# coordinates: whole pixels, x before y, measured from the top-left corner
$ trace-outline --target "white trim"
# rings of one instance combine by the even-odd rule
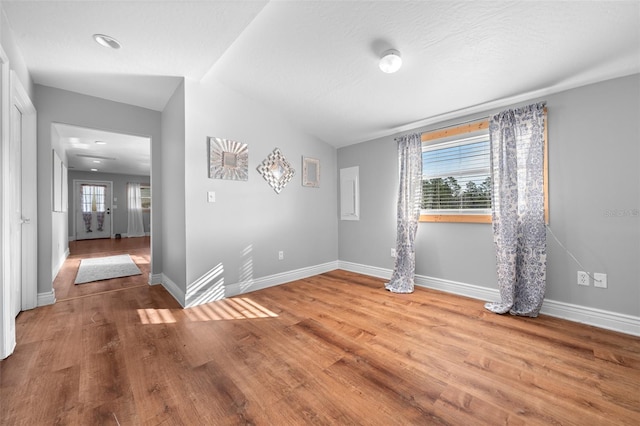
[[[152,276],[156,279],[152,280],[157,282],[158,275],[161,275],[160,283],[174,298],[182,307],[185,307],[185,296],[184,292],[180,289],[178,285],[176,284],[168,277],[163,273],[161,274],[155,274]]]
[[[224,286],[225,293],[225,297],[230,297],[275,286],[294,281],[310,277],[338,269],[338,262],[334,261],[318,265],[307,267],[272,275],[250,280],[246,282],[232,284]]]
[[[148,282],[149,285],[155,285],[162,284],[163,276],[163,274],[155,274],[149,273]]]
[[[550,300],[545,300],[541,309],[541,313],[554,317],[561,318],[594,326],[637,336],[640,336],[640,317],[634,316],[588,307]]]
[[[64,263],[70,254],[70,251],[68,246],[63,254],[63,255],[57,262],[54,266],[52,272],[52,282],[58,274]]]
[[[50,305],[54,304],[56,302],[55,293],[55,289],[52,289],[52,291],[43,293],[38,293],[37,296],[37,305],[38,307]]]
[[[383,268],[349,262],[343,261],[338,261],[338,268],[344,270],[352,272],[371,276],[384,279],[390,279],[392,275],[392,270]]]
[[[226,297],[230,297],[258,290],[317,275],[338,269],[338,262],[335,261],[326,263],[263,277],[224,286],[219,298]],[[170,279],[164,274],[149,275],[150,284],[159,282],[178,302],[183,307],[190,307],[213,301],[200,297],[201,293],[185,296],[184,292]],[[202,287],[197,284],[195,287]],[[193,283],[190,287],[194,287]]]
[[[640,336],[640,317],[634,316],[588,307],[576,305],[568,303],[545,299],[540,313],[559,318],[633,335]],[[499,300],[499,290],[475,285],[420,275],[416,275],[414,283],[418,286],[433,289],[486,301]],[[339,269],[385,279],[390,279],[393,270],[348,262],[338,261]]]
[[[16,345],[15,318],[12,314],[9,279],[9,272],[10,253],[8,240],[9,226],[7,210],[8,190],[8,177],[9,113],[9,105],[10,101],[9,92],[9,76],[10,72],[9,61],[4,50],[0,44],[0,92],[1,96],[0,103],[0,222],[0,359],[4,359],[13,353]]]
[[[21,153],[22,159],[21,169],[22,191],[22,205],[21,209],[22,217],[29,220],[22,225],[21,233],[22,237],[22,259],[21,264],[22,270],[21,274],[22,292],[21,310],[34,309],[37,305],[37,276],[38,260],[37,255],[38,251],[37,234],[38,223],[37,204],[37,196],[32,195],[25,198],[24,194],[37,194],[37,112],[27,92],[14,70],[10,72],[11,107],[16,107],[22,115],[21,142],[22,149]]]

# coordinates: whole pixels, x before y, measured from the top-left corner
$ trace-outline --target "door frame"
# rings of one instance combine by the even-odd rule
[[[37,257],[37,192],[37,151],[37,115],[36,110],[24,87],[13,70],[10,75],[11,95],[11,107],[17,107],[22,114],[22,159],[21,163],[22,181],[22,217],[27,220],[22,224],[22,298],[21,307],[23,311],[37,307],[37,270],[38,266]]]
[[[23,115],[22,128],[22,178],[23,182],[22,193],[30,196],[23,197],[22,204],[23,217],[30,219],[30,223],[22,228],[22,265],[21,310],[31,309],[37,306],[37,170],[37,141],[36,137],[37,125],[36,110],[21,82],[14,71],[10,70],[8,57],[0,45],[0,66],[1,70],[0,83],[1,90],[0,109],[0,162],[1,166],[0,181],[2,192],[0,199],[0,234],[2,238],[0,245],[0,306],[2,310],[0,317],[0,360],[8,357],[16,347],[15,319],[11,308],[9,276],[12,253],[10,249],[8,239],[11,215],[7,212],[9,192],[6,187],[9,183],[8,175],[9,145],[11,134],[9,115],[11,108],[17,107]]]
[[[109,238],[112,238],[114,234],[113,223],[113,181],[102,180],[80,179],[73,179],[73,208],[72,212],[73,216],[73,235],[75,240],[77,241],[78,233],[77,235],[78,219],[78,208],[79,204],[78,193],[75,186],[79,183],[102,184],[108,184],[109,188],[109,204],[110,214],[108,214],[109,218],[110,226],[110,233]]]
[[[15,326],[15,319],[12,314],[10,298],[11,290],[9,283],[9,245],[8,241],[9,229],[8,215],[6,211],[8,196],[8,173],[9,117],[10,92],[9,75],[10,71],[8,57],[0,45],[0,175],[0,185],[2,189],[0,199],[0,306],[1,310],[0,323],[0,359],[4,359],[12,353],[16,345]]]

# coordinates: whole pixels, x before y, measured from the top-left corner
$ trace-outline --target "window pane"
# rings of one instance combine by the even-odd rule
[[[81,185],[81,204],[82,212],[105,212],[105,204],[106,186],[98,185],[100,186],[92,185]]]
[[[467,142],[463,140],[427,146],[423,153],[423,190],[422,209],[431,210],[474,210],[491,208],[491,180],[489,170],[489,141],[487,136],[480,139],[476,138]]]
[[[141,201],[141,205],[142,209],[150,209],[151,207],[151,187],[147,185],[141,185],[140,187]]]

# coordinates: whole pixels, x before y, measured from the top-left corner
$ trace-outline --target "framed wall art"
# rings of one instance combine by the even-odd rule
[[[295,174],[295,171],[277,147],[275,148],[257,169],[274,191],[279,194]]]
[[[209,178],[217,179],[236,180],[244,181],[248,180],[248,145],[232,140],[215,137],[208,137],[209,149]]]
[[[313,187],[318,188],[320,185],[320,162],[318,159],[307,157],[303,157],[302,159],[303,165],[302,170],[302,185],[308,187]]]

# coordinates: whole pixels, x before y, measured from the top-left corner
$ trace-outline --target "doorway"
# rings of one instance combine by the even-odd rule
[[[107,238],[111,238],[112,234],[112,218],[111,214],[112,202],[112,182],[108,181],[84,181],[74,180],[74,198],[73,208],[75,220],[75,240],[81,240]]]
[[[51,122],[52,147],[67,167],[68,208],[53,213],[56,217],[52,226],[52,245],[56,254],[53,287],[57,301],[110,290],[120,285],[117,281],[77,286],[73,286],[73,280],[66,275],[76,273],[80,261],[85,258],[105,257],[117,254],[130,254],[141,270],[151,269],[150,258],[152,210],[150,206],[143,211],[143,226],[146,237],[130,238],[128,226],[129,201],[127,189],[132,182],[151,187],[151,137],[120,133],[110,130],[89,128],[67,123]],[[151,277],[144,275],[147,283]]]

